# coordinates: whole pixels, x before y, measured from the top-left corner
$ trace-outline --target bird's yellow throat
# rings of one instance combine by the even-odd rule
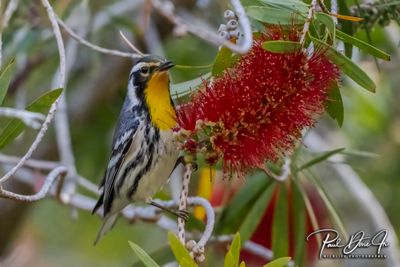
[[[175,111],[170,99],[169,86],[169,77],[167,71],[155,72],[149,81],[145,90],[145,97],[146,101],[150,114],[152,122],[155,126],[161,130],[169,130],[173,128],[176,124],[176,116]]]

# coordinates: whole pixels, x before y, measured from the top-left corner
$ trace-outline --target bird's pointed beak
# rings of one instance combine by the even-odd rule
[[[158,66],[157,70],[160,71],[165,71],[175,66],[172,61],[166,61],[162,63]]]

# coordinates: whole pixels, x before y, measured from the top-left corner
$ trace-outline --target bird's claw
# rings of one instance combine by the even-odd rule
[[[184,220],[184,221],[188,221],[189,217],[189,212],[186,210],[177,210],[175,213],[177,217],[178,217]]]

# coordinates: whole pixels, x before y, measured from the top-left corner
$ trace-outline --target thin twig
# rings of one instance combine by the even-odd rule
[[[308,15],[305,23],[303,27],[303,28],[299,43],[300,42],[304,47],[304,45],[308,31],[309,31],[309,27],[312,20],[317,3],[317,0],[312,0],[310,7],[308,11]]]
[[[236,44],[224,39],[217,34],[206,30],[202,27],[188,23],[183,19],[175,14],[174,11],[175,7],[171,1],[152,0],[152,4],[157,11],[175,25],[179,27],[183,27],[189,32],[195,35],[204,40],[219,46],[222,45],[237,53],[243,54],[248,52],[251,48],[252,44],[252,32],[250,22],[246,15],[243,7],[240,0],[231,0],[231,3],[235,11],[235,13],[242,28],[243,32],[243,40],[240,45]]]
[[[207,219],[205,229],[200,239],[196,244],[200,247],[205,247],[207,243],[210,239],[212,235],[215,223],[215,214],[210,202],[205,199],[201,197],[188,197],[187,200],[187,204],[191,206],[200,206],[204,208],[206,212],[206,217]]]
[[[49,125],[51,122],[53,118],[57,108],[57,104],[59,100],[59,97],[52,105],[49,112],[46,117],[46,118],[38,134],[28,150],[18,163],[2,177],[0,179],[0,185],[6,181],[12,176],[16,173],[16,171],[24,165],[26,161],[30,158],[41,142],[44,136],[48,129]]]
[[[6,181],[12,176],[16,173],[16,171],[24,165],[25,161],[29,159],[42,141],[44,136],[47,131],[50,124],[54,116],[57,109],[58,102],[61,100],[59,96],[51,106],[49,111],[43,124],[38,134],[28,150],[18,163],[0,179],[0,185]],[[65,52],[60,30],[57,23],[54,12],[51,6],[47,0],[42,0],[42,3],[46,9],[49,19],[52,25],[55,36],[57,43],[59,53],[60,61],[60,80],[59,87],[64,88],[65,82]]]
[[[207,220],[206,223],[205,230],[202,234],[199,241],[198,240],[197,246],[202,247],[204,247],[211,238],[215,223],[215,215],[214,210],[209,201],[201,197],[187,197],[186,202],[188,206],[200,206],[204,208],[206,212],[206,216]],[[153,200],[153,201],[164,207],[169,208],[174,208],[179,207],[181,201],[177,202],[173,200],[164,201],[157,199]]]
[[[39,129],[41,125],[40,121],[41,122],[44,121],[45,117],[43,114],[39,113],[32,112],[24,110],[17,109],[4,107],[0,107],[0,116],[2,116],[20,119],[24,124],[34,129]]]
[[[189,189],[189,185],[192,172],[192,164],[189,163],[185,165],[185,171],[183,177],[181,194],[180,195],[178,210],[186,210],[188,193]],[[180,240],[183,245],[185,245],[185,220],[182,218],[178,217],[178,235]]]
[[[55,181],[59,177],[67,172],[67,168],[60,166],[50,172],[47,177],[40,191],[33,195],[22,195],[8,191],[4,189],[0,185],[0,197],[19,201],[24,202],[34,202],[42,199],[47,196],[47,195]]]
[[[337,0],[331,0],[331,14],[338,14],[338,4]],[[339,23],[338,22],[338,20],[337,16],[332,16],[332,18],[335,24]]]
[[[75,164],[75,161],[71,139],[69,122],[67,110],[66,87],[61,98],[55,120],[56,137],[60,158],[61,164],[68,168],[68,173],[60,192],[60,198],[62,202],[67,203],[73,194],[75,194],[77,182],[77,172]],[[81,4],[77,5],[71,13],[69,20],[72,21],[80,20],[80,34],[86,35],[86,29],[89,19],[89,15],[87,11],[88,7],[85,0]],[[66,46],[66,51],[65,55],[68,60],[66,63],[65,76],[67,77],[74,65],[77,56],[78,44],[70,39]],[[56,73],[53,79],[53,86],[57,85],[60,69]],[[82,16],[82,19],[76,16]],[[65,85],[67,85],[67,80]]]
[[[34,159],[30,159],[25,161],[24,166],[27,167],[38,170],[51,170],[61,166],[60,163],[52,161],[36,160]],[[5,155],[0,153],[0,163],[9,164],[17,164],[21,159],[21,158],[13,156]]]
[[[115,56],[131,58],[135,58],[134,59],[143,57],[142,56],[142,55],[134,53],[129,53],[111,49],[104,48],[94,44],[86,40],[78,35],[70,28],[59,18],[57,16],[57,20],[60,26],[74,39],[79,43],[88,47],[98,52]]]
[[[159,227],[168,231],[177,231],[177,225],[173,220],[165,216],[159,214],[159,209],[152,206],[140,207],[135,207],[132,205],[128,205],[122,212],[121,216],[129,222],[133,222],[137,220],[143,220],[147,222],[154,222]],[[214,211],[211,205],[206,199],[199,197],[188,197],[187,202],[188,206],[201,206],[205,208],[207,217],[206,228],[202,234],[198,243],[197,246],[204,247],[208,241],[222,243],[230,242],[232,240],[232,236],[211,236],[214,225]],[[70,203],[61,203],[65,205],[89,212],[93,210],[96,200],[78,193],[72,196]],[[251,241],[246,241],[244,245],[244,249],[269,261],[273,256],[272,251]],[[28,172],[24,169],[20,169],[16,177],[21,181],[29,184],[33,186],[34,184],[31,171]],[[154,200],[156,202],[165,207],[172,208],[177,207],[178,203],[172,200],[168,201]],[[90,181],[83,177],[79,177],[79,184],[83,185],[83,184],[94,186]],[[54,197],[56,197],[56,193],[53,187],[53,190],[49,190],[47,195]],[[0,154],[0,162],[2,162],[1,158]],[[27,161],[32,162],[33,160]]]
[[[274,179],[279,182],[283,182],[287,180],[291,173],[290,164],[291,166],[291,161],[290,157],[286,157],[283,165],[281,169],[281,174],[278,175],[272,172],[269,168],[265,166],[263,169],[263,170],[266,174],[268,176]]]
[[[140,55],[143,56],[143,53],[136,47],[131,43],[121,30],[120,29],[119,33],[124,42],[135,52]]]

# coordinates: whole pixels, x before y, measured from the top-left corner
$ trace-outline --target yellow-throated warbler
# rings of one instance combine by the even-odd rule
[[[164,208],[151,201],[152,197],[165,183],[176,165],[178,158],[178,152],[172,141],[172,129],[176,123],[176,116],[169,90],[169,80],[168,69],[174,66],[171,62],[156,56],[145,56],[135,63],[130,73],[127,93],[114,134],[111,156],[101,186],[102,193],[93,211],[94,213],[102,206],[104,218],[102,227],[99,232],[95,244],[107,231],[112,228],[121,210],[133,201],[146,202],[158,207]],[[178,216],[183,214],[177,212]]]

